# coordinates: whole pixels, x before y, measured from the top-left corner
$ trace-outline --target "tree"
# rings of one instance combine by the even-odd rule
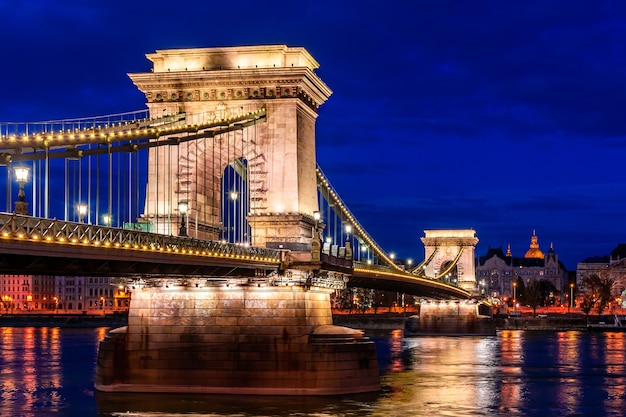
[[[602,314],[607,305],[609,304],[612,298],[612,290],[615,282],[611,277],[605,276],[607,277],[601,277],[599,292],[598,313]]]
[[[525,303],[530,306],[533,310],[533,317],[537,316],[536,315],[536,309],[542,302],[542,289],[541,283],[533,279],[532,278],[525,290],[524,297]]]
[[[587,294],[586,294],[597,308],[598,314],[602,314],[607,305],[611,301],[612,289],[615,283],[615,282],[609,275],[602,273],[593,274],[583,277],[582,284]]]
[[[541,306],[547,306],[553,304],[554,299],[554,295],[558,293],[557,289],[552,282],[545,280],[540,280],[541,298]]]
[[[592,295],[588,294],[583,294],[582,296],[582,300],[580,304],[581,311],[585,314],[587,319],[587,323],[589,323],[589,314],[596,302],[596,301]]]
[[[383,306],[385,302],[386,297],[385,296],[385,291],[375,290],[373,294],[373,310],[374,314],[378,314],[377,313],[378,308]]]

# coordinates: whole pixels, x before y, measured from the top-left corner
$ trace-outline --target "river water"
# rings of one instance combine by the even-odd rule
[[[314,417],[341,416],[404,416],[626,416],[626,333],[547,332],[501,331],[494,337],[434,337],[402,338],[400,332],[371,336],[377,345],[383,388],[381,393],[327,397],[252,397],[205,395],[121,394],[95,393],[92,385],[98,344],[108,329],[0,328],[0,416],[5,417],[74,417],[107,416],[126,417],[149,416],[157,417],[172,416],[210,417],[285,416]]]

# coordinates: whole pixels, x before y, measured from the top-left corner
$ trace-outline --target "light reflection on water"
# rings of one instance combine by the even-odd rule
[[[270,397],[202,395],[114,394],[95,393],[92,386],[98,343],[104,336],[107,329],[0,328],[0,415],[32,417],[47,416],[118,417],[151,416],[234,417],[289,416],[316,417],[381,416],[535,416],[559,415],[568,416],[621,416],[626,414],[626,335],[622,333],[591,334],[576,332],[544,333],[502,330],[496,337],[435,337],[403,338],[400,332],[372,336],[377,346],[384,390],[379,393],[345,396],[315,397]]]

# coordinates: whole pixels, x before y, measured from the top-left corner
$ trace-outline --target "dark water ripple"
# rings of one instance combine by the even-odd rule
[[[373,337],[377,344],[384,388],[380,393],[346,396],[314,397],[250,397],[207,395],[106,394],[93,392],[93,380],[98,342],[104,337],[106,329],[0,328],[0,417],[58,417],[215,416],[228,417],[295,416],[309,417],[390,416],[626,416],[626,333],[591,334],[578,332],[545,332],[502,331],[495,337],[438,337],[402,338],[399,332]]]

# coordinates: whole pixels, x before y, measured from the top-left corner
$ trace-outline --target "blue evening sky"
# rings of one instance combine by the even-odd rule
[[[387,250],[419,261],[424,256],[420,239],[425,229],[474,228],[480,241],[477,253],[483,255],[489,247],[511,245],[514,256],[523,256],[535,228],[543,251],[553,246],[569,270],[585,257],[608,254],[618,243],[626,242],[626,195],[624,169],[626,135],[626,2],[561,0],[475,1],[418,0],[356,1],[322,0],[305,2],[289,1],[174,2],[166,1],[0,0],[0,62],[0,121],[30,121],[107,114],[144,108],[144,98],[125,74],[150,70],[151,66],[145,55],[157,49],[272,44],[306,47],[322,66],[317,72],[334,93],[321,108],[317,124],[318,162],[342,197],[368,232]]]

